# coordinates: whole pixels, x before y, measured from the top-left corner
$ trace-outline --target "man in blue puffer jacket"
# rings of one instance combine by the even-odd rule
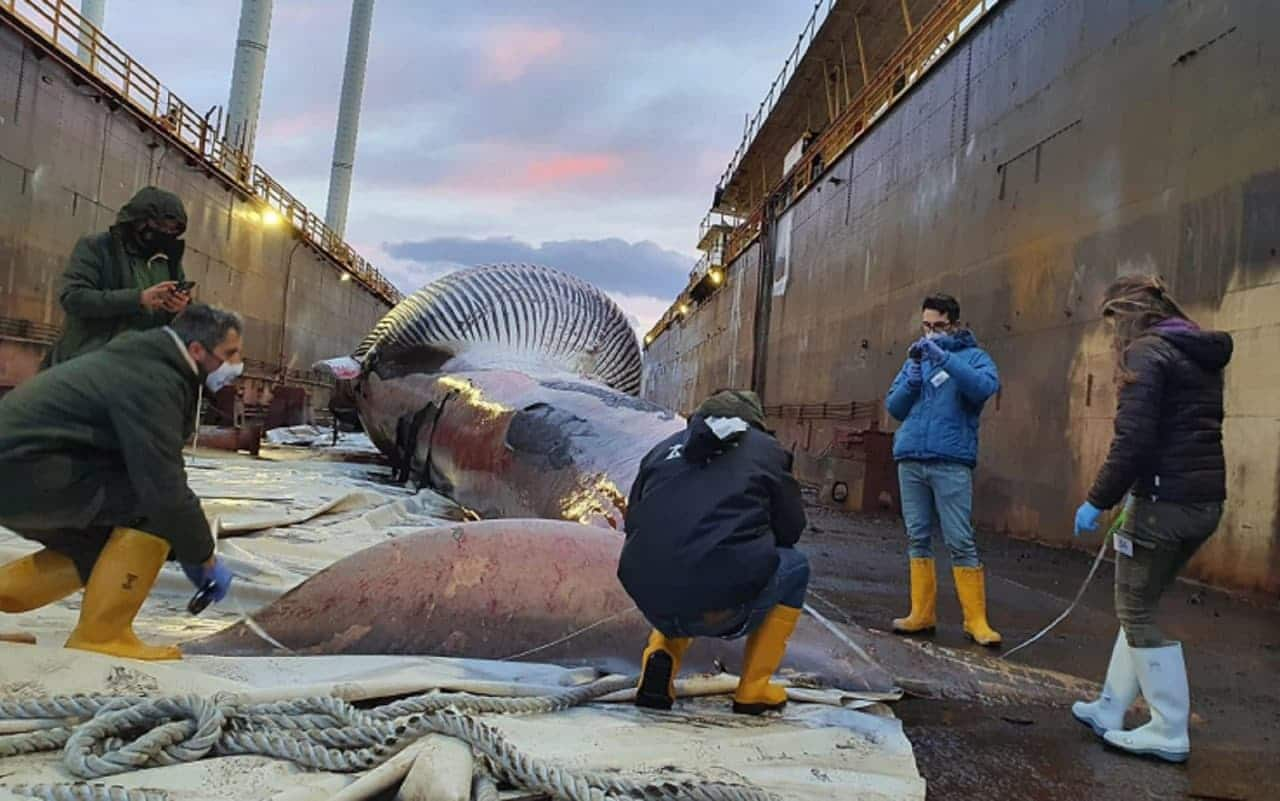
[[[972,497],[972,471],[977,461],[979,418],[985,402],[1000,389],[996,364],[978,344],[971,331],[958,327],[959,304],[952,296],[937,294],[923,300],[922,325],[926,335],[911,346],[907,361],[891,385],[886,402],[889,413],[902,424],[894,436],[894,457],[898,467],[903,515],[909,539],[911,610],[909,616],[892,621],[895,633],[931,632],[936,624],[936,575],[931,534],[939,527],[950,552],[957,593],[963,610],[965,635],[982,645],[998,646],[1002,637],[987,624],[984,575],[976,547],[971,521]]]

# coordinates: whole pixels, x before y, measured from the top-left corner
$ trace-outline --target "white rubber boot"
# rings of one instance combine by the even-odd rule
[[[1090,702],[1076,702],[1072,707],[1072,714],[1081,723],[1091,728],[1098,737],[1102,737],[1107,731],[1123,729],[1124,715],[1139,693],[1139,685],[1123,628],[1118,631],[1101,693],[1097,700]]]
[[[1134,754],[1155,757],[1166,761],[1178,763],[1186,761],[1190,750],[1188,727],[1190,707],[1189,689],[1181,644],[1176,642],[1153,648],[1131,648],[1130,653],[1142,693],[1151,711],[1151,722],[1131,731],[1107,731],[1103,739],[1107,744]]]

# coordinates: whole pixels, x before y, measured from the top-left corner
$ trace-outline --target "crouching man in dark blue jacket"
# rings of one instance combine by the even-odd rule
[[[682,658],[695,637],[748,638],[733,710],[752,715],[784,706],[786,690],[769,681],[780,664],[804,603],[809,577],[808,559],[794,547],[807,523],[798,484],[790,473],[791,457],[764,428],[764,411],[755,393],[722,390],[706,400],[690,419],[687,428],[660,443],[643,459],[631,491],[626,518],[626,539],[617,573],[620,581],[654,629],[643,655],[643,671],[635,702],[642,707],[670,709],[674,702],[674,682]]]

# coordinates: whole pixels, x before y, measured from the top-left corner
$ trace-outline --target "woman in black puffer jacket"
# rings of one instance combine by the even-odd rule
[[[1117,280],[1106,293],[1101,313],[1113,326],[1121,383],[1113,437],[1108,457],[1076,519],[1076,533],[1095,530],[1100,513],[1115,506],[1129,493],[1124,526],[1116,535],[1116,611],[1121,624],[1100,698],[1073,705],[1073,714],[1112,746],[1133,753],[1181,763],[1188,757],[1189,690],[1180,642],[1167,642],[1153,620],[1161,596],[1195,552],[1217,530],[1226,496],[1225,466],[1222,439],[1224,369],[1231,359],[1233,344],[1229,334],[1201,330],[1172,299],[1158,277],[1132,276]],[[1123,731],[1124,714],[1141,691],[1151,711],[1151,722],[1131,731]]]

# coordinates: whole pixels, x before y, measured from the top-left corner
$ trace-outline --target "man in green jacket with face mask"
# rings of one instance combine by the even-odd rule
[[[75,246],[62,279],[60,302],[66,314],[64,333],[45,359],[45,368],[99,348],[125,331],[154,329],[166,325],[190,303],[189,289],[181,287],[185,279],[181,261],[186,244],[179,238],[185,231],[188,219],[182,202],[175,194],[149,185],[138,192],[118,213],[116,223],[107,231],[82,237]]]
[[[243,369],[241,323],[236,314],[194,303],[169,325],[147,331],[125,333],[101,348],[39,373],[0,399],[0,525],[46,547],[0,567],[0,613],[19,613],[41,608],[84,588],[78,624],[66,642],[69,647],[143,660],[180,659],[178,647],[142,643],[131,626],[171,551],[193,584],[218,601],[225,597],[232,578],[229,568],[216,557],[209,523],[187,481],[182,447],[195,429],[201,385],[213,393],[233,382]]]

